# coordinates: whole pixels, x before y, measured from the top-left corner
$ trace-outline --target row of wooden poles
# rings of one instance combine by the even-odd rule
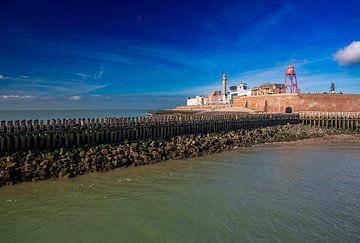
[[[360,112],[306,112],[301,114],[300,112],[299,117],[303,125],[307,125],[315,127],[346,129],[355,130],[360,130]]]
[[[133,141],[149,139],[168,138],[180,135],[193,134],[202,134],[242,129],[249,129],[268,126],[300,123],[298,115],[268,115],[264,114],[258,115],[246,115],[241,113],[225,114],[220,114],[214,115],[193,115],[189,116],[177,115],[162,115],[150,117],[111,118],[95,119],[65,119],[49,120],[45,121],[41,120],[1,121],[0,126],[0,153],[29,150],[49,150],[64,147],[87,145],[95,145],[109,143],[120,143],[126,141]]]

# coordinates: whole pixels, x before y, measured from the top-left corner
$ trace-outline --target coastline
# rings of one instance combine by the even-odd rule
[[[328,143],[335,142],[359,142],[360,144],[360,134],[354,134],[339,134],[325,135],[321,137],[316,137],[300,139],[299,140],[274,142],[261,144],[256,144],[252,146],[254,146],[278,145],[279,144],[295,144],[293,145],[300,144],[314,144],[325,143],[330,142]]]
[[[180,136],[164,140],[150,140],[119,144],[110,144],[88,147],[76,147],[68,149],[59,149],[49,152],[19,152],[0,157],[0,186],[6,185],[10,185],[21,182],[43,180],[60,177],[74,177],[89,173],[108,171],[112,169],[146,165],[168,160],[176,160],[218,153],[245,147],[268,144],[274,145],[284,143],[313,143],[325,141],[346,141],[344,140],[360,141],[360,135],[353,131],[334,129],[327,129],[304,126],[300,125],[289,125],[260,128],[249,130],[241,130],[221,133],[190,135]]]

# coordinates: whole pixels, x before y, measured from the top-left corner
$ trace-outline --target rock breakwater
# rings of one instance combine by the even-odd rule
[[[0,158],[0,185],[9,185],[20,182],[42,180],[59,177],[73,177],[88,173],[107,171],[117,168],[150,164],[165,160],[176,159],[181,159],[205,155],[263,143],[288,141],[339,134],[348,134],[352,132],[350,131],[320,128],[298,125],[287,125],[253,129],[255,130],[241,130],[222,133],[192,135],[180,136],[165,140],[153,140],[139,141],[135,143],[109,144],[104,145],[76,147],[68,149],[59,149],[49,152],[18,152],[6,155]]]

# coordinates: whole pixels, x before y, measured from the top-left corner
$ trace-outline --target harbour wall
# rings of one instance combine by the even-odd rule
[[[276,113],[293,112],[311,111],[334,112],[360,112],[360,95],[354,94],[272,94],[274,95],[234,97],[234,107],[242,107],[262,112]]]

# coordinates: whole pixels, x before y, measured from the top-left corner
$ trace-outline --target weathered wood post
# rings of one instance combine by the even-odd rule
[[[12,144],[13,136],[12,138],[13,128],[13,121],[8,121],[7,124],[7,151],[12,151],[13,149]]]
[[[6,139],[5,135],[6,129],[5,125],[6,127],[6,123],[4,120],[0,122],[0,152],[3,153],[6,151],[5,142],[5,137]]]
[[[44,148],[44,122],[43,120],[39,120],[38,123],[39,124],[38,127],[38,144],[39,150],[43,150]]]
[[[46,149],[50,149],[51,145],[51,125],[50,120],[47,120],[47,122],[45,126],[45,133],[46,145]]]
[[[37,119],[33,121],[33,146],[34,150],[38,150],[39,148],[39,122]]]
[[[29,150],[33,149],[32,144],[33,146],[32,139],[32,120],[28,120],[27,122],[26,131],[27,132],[26,137],[27,142],[26,146],[28,150]]]
[[[14,128],[14,132],[13,136],[14,140],[14,150],[17,151],[19,150],[19,136],[20,126],[20,122],[21,121],[17,120],[15,122]]]

